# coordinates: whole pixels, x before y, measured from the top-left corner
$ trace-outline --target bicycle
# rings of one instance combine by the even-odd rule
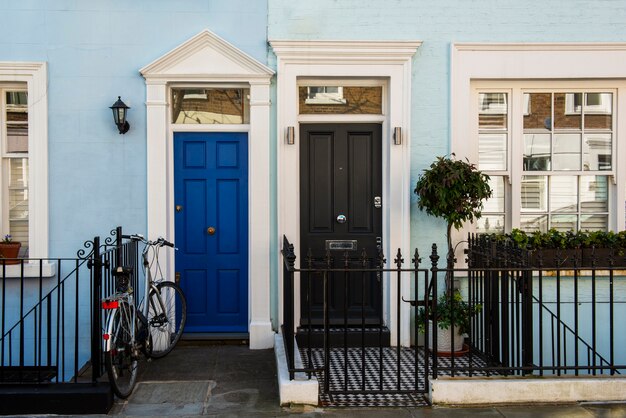
[[[122,237],[146,244],[141,255],[145,279],[143,299],[138,309],[135,304],[134,290],[130,283],[132,268],[119,266],[114,270],[115,284],[115,293],[102,301],[102,308],[110,312],[103,338],[105,342],[105,367],[114,393],[121,398],[127,398],[132,392],[136,382],[139,360],[142,353],[147,359],[164,357],[172,350],[181,337],[186,320],[186,298],[177,284],[164,280],[158,260],[159,249],[164,246],[175,248],[172,243],[161,238],[151,242],[139,234]],[[154,280],[152,274],[153,266],[160,277],[159,281]],[[149,255],[151,248],[153,252],[152,263]]]

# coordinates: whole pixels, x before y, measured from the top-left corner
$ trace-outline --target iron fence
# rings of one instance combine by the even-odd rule
[[[16,265],[0,259],[0,335],[0,383],[11,384],[67,383],[95,382],[104,372],[102,357],[102,331],[105,319],[101,314],[100,300],[114,290],[114,280],[110,270],[112,266],[131,265],[137,273],[138,257],[137,243],[122,242],[122,231],[119,226],[102,243],[99,236],[86,242],[75,258],[35,259],[19,259]],[[133,278],[136,287],[139,279],[136,273]]]
[[[297,372],[320,378],[323,395],[427,393],[430,380],[442,376],[575,375],[618,374],[626,369],[626,354],[616,348],[626,345],[626,336],[616,328],[616,319],[626,317],[626,278],[619,275],[626,265],[626,259],[615,251],[608,255],[593,251],[583,263],[583,257],[564,253],[551,253],[548,265],[544,267],[541,254],[525,252],[511,243],[493,241],[487,236],[470,235],[468,239],[467,259],[462,267],[450,255],[445,259],[446,268],[439,268],[440,257],[436,245],[432,246],[429,266],[423,267],[417,249],[408,264],[399,249],[394,259],[392,268],[387,267],[384,256],[327,251],[324,257],[312,258],[310,250],[296,269],[296,253],[293,245],[283,236],[283,336],[291,380]],[[361,301],[361,320],[356,319],[347,304],[337,309],[331,323],[330,318],[332,300],[339,291],[342,301],[363,297],[357,287],[365,287],[368,280],[380,280],[380,289],[386,289],[388,299],[395,301],[395,322],[389,316],[381,317],[377,333],[393,322],[395,339],[388,348],[382,338],[365,338],[373,326],[364,319],[365,302]],[[471,317],[465,335],[457,336],[453,330],[460,318],[452,316],[451,325],[443,334],[454,345],[454,339],[462,338],[463,349],[443,354],[433,347],[438,346],[439,316],[443,308],[438,305],[438,295],[460,292],[470,311],[480,311]],[[400,306],[404,303],[411,303],[413,346],[401,347],[404,339]],[[311,307],[315,294],[315,281],[321,290],[323,322],[312,321]],[[424,330],[423,343],[416,344],[420,329]],[[420,320],[415,317],[418,309],[424,310]],[[330,291],[333,281],[343,284],[333,287],[334,296]],[[402,288],[411,289],[410,296],[401,292]],[[298,355],[302,360],[302,366],[295,366]],[[300,336],[298,345],[294,336]]]

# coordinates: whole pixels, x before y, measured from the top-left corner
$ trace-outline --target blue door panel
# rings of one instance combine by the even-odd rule
[[[188,299],[188,320],[185,332],[248,332],[248,267],[247,263],[248,221],[248,176],[247,133],[195,133],[175,133],[174,140],[175,204],[182,206],[175,216],[176,241],[180,249],[176,254],[176,271],[181,272],[181,285]],[[208,233],[209,226],[216,230],[212,235]]]

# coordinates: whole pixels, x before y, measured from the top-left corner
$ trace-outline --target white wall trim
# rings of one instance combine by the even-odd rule
[[[387,105],[382,125],[383,157],[383,202],[388,202],[383,208],[383,238],[385,254],[390,263],[399,247],[405,253],[409,253],[410,239],[410,131],[411,111],[410,104],[412,59],[421,41],[316,41],[270,40],[270,44],[277,57],[277,106],[278,236],[278,243],[282,246],[282,235],[286,235],[300,252],[299,153],[298,79],[320,77],[342,79],[383,80],[385,84]],[[387,324],[392,332],[392,342],[396,341],[396,314],[398,307],[394,299],[389,301],[389,294],[396,294],[396,282],[392,280],[384,295],[384,310]],[[410,345],[410,310],[408,304],[401,304],[401,344]],[[392,145],[391,132],[396,125],[402,127],[404,140],[401,146]],[[296,133],[296,145],[285,145],[284,132],[288,126],[294,126]],[[408,295],[410,290],[410,282],[404,281],[402,287],[403,294]],[[282,299],[282,274],[279,280],[279,301]],[[279,302],[279,319],[283,320],[282,303]],[[299,298],[296,298],[295,314],[298,319]],[[279,254],[278,266],[283,265]]]
[[[197,83],[203,85],[221,83],[243,83],[250,87],[250,124],[245,126],[206,126],[206,131],[219,131],[228,132],[239,131],[248,132],[249,161],[248,278],[250,349],[272,348],[274,343],[270,314],[270,230],[270,149],[269,144],[270,122],[270,80],[274,72],[208,30],[205,30],[140,70],[146,82],[147,132],[147,176],[148,236],[174,237],[173,131],[196,131],[202,128],[171,124],[170,86],[177,83]],[[173,255],[166,260],[166,270],[172,278],[175,270]]]
[[[552,43],[522,44],[458,43],[451,46],[451,87],[450,92],[451,114],[451,150],[460,158],[471,158],[474,152],[472,142],[467,139],[468,132],[474,131],[471,109],[476,107],[471,98],[471,85],[474,80],[597,80],[626,79],[626,43]],[[624,229],[626,186],[622,183],[616,186],[616,204],[611,209],[617,222],[617,230]],[[622,145],[626,139],[626,116],[618,117],[616,133],[616,161],[626,161],[626,148]],[[626,177],[626,164],[618,164],[616,171],[616,179],[623,182]],[[617,110],[624,108],[620,105],[626,100],[618,89]],[[454,239],[462,239],[468,230],[454,231]]]
[[[47,62],[0,62],[0,82],[22,82],[27,83],[29,120],[28,130],[29,166],[29,194],[36,197],[29,200],[29,258],[47,258],[49,254],[49,205],[48,198],[49,194],[48,185],[48,107]]]

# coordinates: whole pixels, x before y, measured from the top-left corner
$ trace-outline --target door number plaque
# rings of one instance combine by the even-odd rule
[[[329,250],[354,251],[358,250],[357,249],[357,240],[326,240],[326,249]]]

